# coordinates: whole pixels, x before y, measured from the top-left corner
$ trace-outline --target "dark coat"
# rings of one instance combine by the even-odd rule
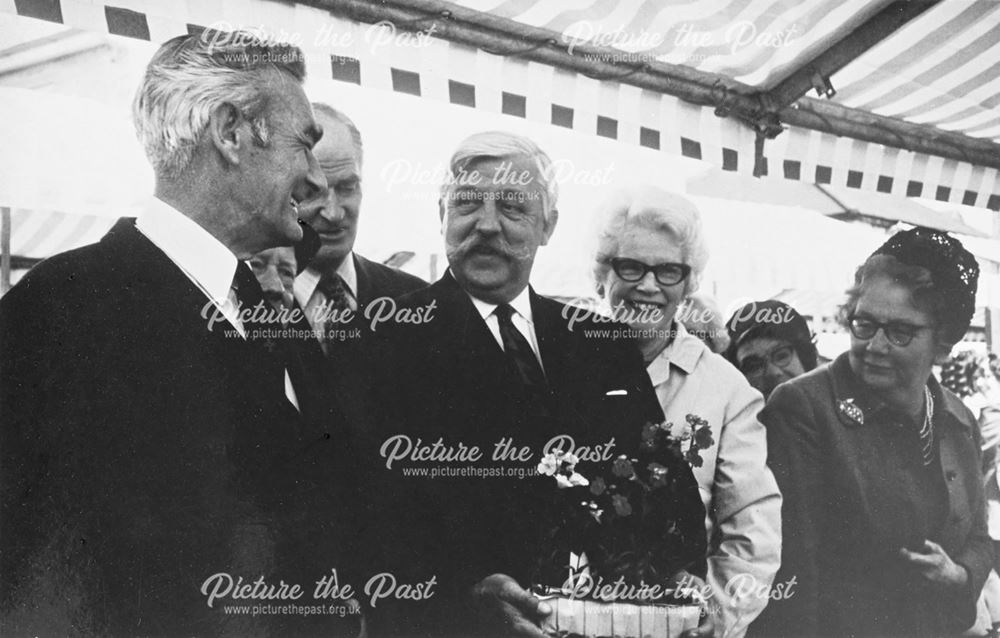
[[[388,522],[370,534],[373,545],[404,550],[385,554],[383,568],[418,581],[436,577],[435,599],[421,604],[404,603],[409,612],[424,614],[383,631],[408,635],[472,635],[468,617],[468,593],[473,585],[492,573],[505,573],[529,587],[537,565],[540,527],[552,488],[552,477],[532,476],[545,443],[558,434],[572,434],[577,445],[596,446],[614,438],[617,453],[636,448],[643,423],[662,421],[663,415],[634,341],[589,332],[622,327],[587,320],[569,330],[564,305],[531,292],[533,321],[550,394],[544,406],[533,402],[513,381],[517,373],[468,297],[449,273],[435,284],[399,299],[400,307],[420,311],[426,322],[387,324],[379,328],[383,380],[376,386],[382,398],[373,403],[388,409],[372,446],[364,454],[374,457],[381,472],[382,492],[396,499]],[[426,463],[398,461],[388,470],[377,446],[397,433],[409,436],[414,444],[431,445],[440,440],[447,446],[478,446],[484,456],[477,462]],[[527,470],[529,477],[472,474],[422,479],[403,475],[403,467],[484,469],[488,471]],[[496,443],[509,438],[514,449],[528,446],[533,454],[527,462],[491,459]],[[693,476],[689,476],[692,526],[702,540],[704,515]],[[704,546],[693,549],[694,559],[704,571]]]
[[[338,438],[335,423],[322,432],[301,416],[285,397],[282,346],[227,336],[219,324],[210,332],[201,313],[208,300],[186,275],[136,229],[133,220],[122,219],[96,244],[52,257],[36,267],[0,301],[0,454],[0,601],[4,634],[182,635],[282,633],[294,629],[295,616],[231,617],[224,614],[219,600],[210,610],[200,589],[207,578],[221,571],[251,581],[263,575],[269,583],[299,583],[311,593],[313,581],[336,566],[338,525],[344,523],[328,468]]]
[[[976,599],[992,563],[992,550],[987,532],[976,421],[959,399],[931,379],[935,407],[934,424],[940,463],[928,471],[923,467],[917,433],[871,396],[855,378],[845,353],[832,363],[778,387],[759,417],[768,429],[769,461],[783,494],[783,559],[775,583],[796,579],[790,599],[772,601],[754,628],[756,635],[823,636],[955,636],[974,622]],[[969,587],[950,593],[934,589],[897,554],[900,547],[917,550],[926,538],[937,543],[969,573]]]
[[[371,321],[365,317],[365,309],[377,299],[391,299],[424,287],[428,284],[420,278],[353,254],[357,277],[357,296],[358,308],[353,320],[337,327],[347,330],[349,337],[341,341],[334,341],[327,357],[327,373],[342,410],[353,431],[360,435],[369,434],[372,428],[370,411],[365,401],[371,381],[370,348],[366,346],[372,336]],[[376,311],[382,306],[378,305],[372,312]]]

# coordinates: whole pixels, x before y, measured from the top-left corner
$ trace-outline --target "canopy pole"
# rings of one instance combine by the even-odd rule
[[[8,206],[0,208],[0,295],[6,293],[11,286],[11,210]]]
[[[767,167],[766,159],[764,155],[764,148],[767,137],[763,131],[758,129],[755,134],[755,144],[753,176],[758,177],[766,176],[768,172]]]

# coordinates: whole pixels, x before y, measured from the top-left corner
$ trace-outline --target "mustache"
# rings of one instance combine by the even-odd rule
[[[524,260],[530,258],[532,254],[529,248],[515,249],[510,246],[504,241],[486,241],[476,238],[470,238],[460,246],[458,252],[462,253],[468,256],[476,255],[493,256],[518,260]]]

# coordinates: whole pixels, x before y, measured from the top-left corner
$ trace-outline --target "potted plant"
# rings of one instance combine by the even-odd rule
[[[706,551],[705,512],[690,465],[701,466],[700,450],[714,443],[707,423],[697,415],[688,415],[684,423],[645,424],[637,450],[626,451],[605,462],[581,462],[572,452],[561,449],[552,450],[539,462],[538,473],[553,477],[551,506],[547,510],[539,546],[541,550],[534,582],[536,593],[555,608],[545,628],[552,636],[674,636],[698,623],[703,603],[690,587],[683,587],[688,574],[704,576]]]

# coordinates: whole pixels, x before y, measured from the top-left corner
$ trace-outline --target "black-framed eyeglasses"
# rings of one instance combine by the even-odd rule
[[[739,366],[740,371],[747,377],[757,377],[763,374],[767,368],[769,362],[782,369],[786,369],[793,361],[796,354],[793,345],[782,345],[774,348],[763,355],[750,355],[740,361]]]
[[[648,272],[653,272],[656,280],[660,284],[669,286],[678,284],[688,277],[691,271],[691,266],[679,263],[663,263],[650,266],[637,260],[626,258],[615,258],[611,260],[612,268],[619,278],[626,282],[633,283],[641,281]]]
[[[874,338],[880,328],[889,342],[893,345],[899,347],[905,347],[912,341],[921,330],[932,329],[932,326],[926,326],[895,322],[881,323],[865,317],[851,316],[848,321],[848,327],[853,336],[862,340],[869,340]]]

